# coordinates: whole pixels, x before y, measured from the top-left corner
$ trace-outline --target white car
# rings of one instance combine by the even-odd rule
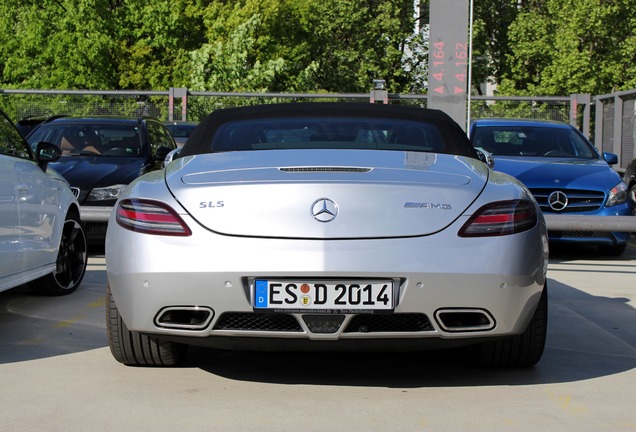
[[[109,222],[106,244],[108,286],[107,329],[112,356],[123,364],[151,366],[179,364],[187,345],[195,344],[227,349],[264,350],[408,350],[468,346],[479,364],[499,366],[532,366],[542,357],[547,329],[547,231],[541,212],[529,191],[513,177],[493,171],[483,163],[460,127],[441,111],[385,105],[348,103],[296,103],[217,110],[203,121],[175,159],[161,172],[149,173],[134,181],[119,200]]]
[[[42,142],[34,153],[6,115],[0,111],[0,292],[26,283],[34,292],[49,295],[64,295],[75,291],[81,283],[87,264],[87,253],[86,238],[79,216],[79,205],[67,182],[53,170],[48,168],[48,163],[60,157],[59,148]]]

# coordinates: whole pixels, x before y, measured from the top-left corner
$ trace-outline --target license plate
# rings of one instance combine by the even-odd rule
[[[254,283],[254,309],[306,310],[315,311],[323,310],[326,312],[335,311],[376,310],[390,310],[394,309],[393,296],[393,281],[389,280],[357,281],[329,281],[277,280],[257,279]]]

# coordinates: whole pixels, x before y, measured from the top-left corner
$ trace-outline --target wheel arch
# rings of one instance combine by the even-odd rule
[[[81,215],[79,206],[75,203],[71,203],[68,208],[67,210],[67,214],[69,213],[73,213],[78,215],[79,216],[81,221]]]

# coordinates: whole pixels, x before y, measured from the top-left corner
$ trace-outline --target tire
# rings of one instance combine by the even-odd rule
[[[601,254],[607,256],[619,256],[623,254],[626,249],[627,243],[622,244],[610,246],[598,246],[598,249]]]
[[[56,264],[56,270],[51,273],[33,281],[29,282],[28,286],[35,293],[44,295],[55,296],[66,295],[75,291],[80,284],[85,274],[88,259],[86,235],[82,224],[78,215],[74,213],[69,212],[64,223],[61,236]]]
[[[131,366],[174,366],[179,364],[185,355],[188,346],[172,342],[162,341],[153,337],[129,330],[120,315],[111,293],[109,285],[107,286],[106,320],[108,341],[111,353],[118,362]]]
[[[524,333],[482,344],[477,346],[475,351],[477,363],[482,366],[491,367],[505,367],[509,368],[530,367],[534,365],[541,359],[544,349],[547,332],[548,304],[547,291],[547,283],[546,283],[535,311]]]
[[[635,216],[636,214],[636,183],[635,183],[630,186],[629,193],[629,197],[630,201],[632,204],[632,211]]]

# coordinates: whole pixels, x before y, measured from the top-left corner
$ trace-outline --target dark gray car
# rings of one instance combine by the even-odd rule
[[[33,149],[40,142],[47,142],[53,144],[61,150],[62,157],[50,165],[69,182],[81,205],[81,217],[86,226],[89,241],[102,242],[105,235],[108,218],[117,199],[130,182],[145,173],[163,168],[164,159],[169,152],[177,148],[175,141],[165,126],[159,121],[153,118],[141,118],[87,117],[83,118],[63,117],[43,122],[28,135],[28,141]]]

